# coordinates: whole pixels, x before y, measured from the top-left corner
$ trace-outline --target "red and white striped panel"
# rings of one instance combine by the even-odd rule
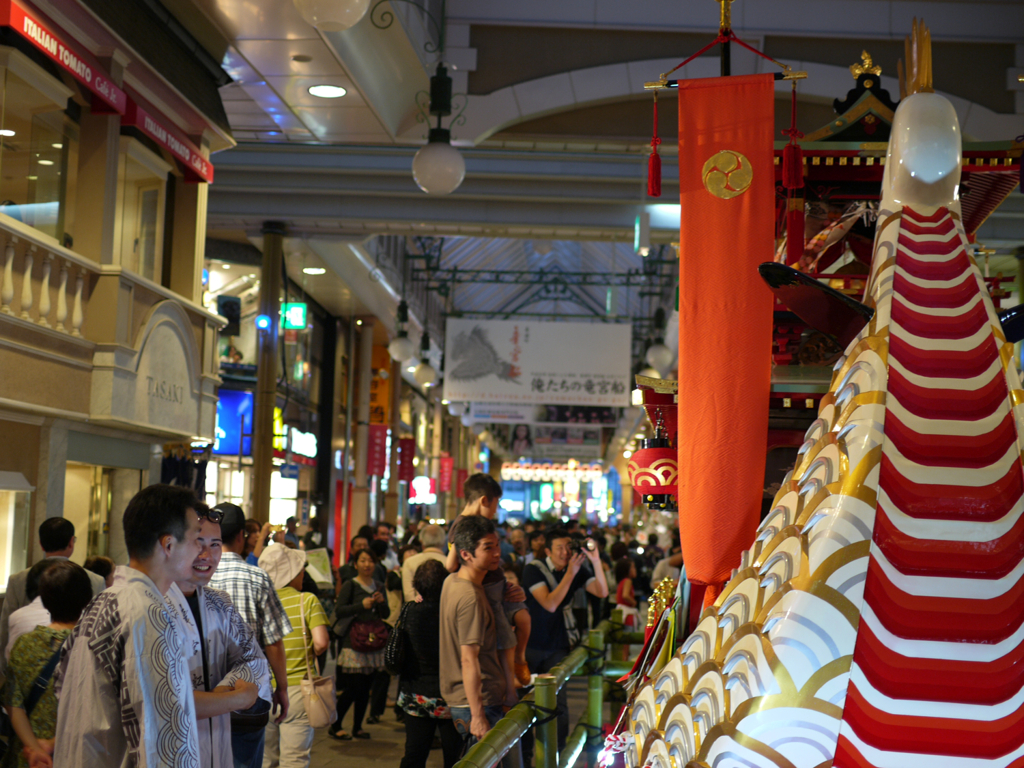
[[[887,410],[876,517],[862,612],[834,766],[888,768],[1024,768],[1024,473],[1006,377],[993,328],[999,326],[977,269],[968,258],[962,232],[946,208],[926,217],[905,208],[899,225],[891,310]]]

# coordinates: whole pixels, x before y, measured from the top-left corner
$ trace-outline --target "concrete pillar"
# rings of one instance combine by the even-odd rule
[[[171,229],[171,243],[170,252],[164,254],[164,271],[167,287],[187,299],[198,303],[202,297],[202,272],[204,267],[207,208],[209,185],[205,183],[192,183],[176,177],[173,186],[173,221],[166,223]],[[204,156],[209,157],[208,143],[200,145]],[[267,266],[264,261],[264,274]]]
[[[259,313],[270,317],[270,328],[259,332],[258,345],[258,365],[253,424],[253,467],[252,516],[261,523],[269,522],[270,485],[273,468],[273,414],[276,403],[278,370],[278,341],[280,322],[280,301],[282,289],[283,243],[284,226],[281,222],[265,222],[262,231],[264,237],[262,274],[260,288]]]
[[[148,485],[143,477],[140,484],[140,471],[130,469],[114,469],[110,474],[110,494],[111,502],[108,514],[107,554],[117,564],[127,564],[129,559],[124,537],[123,522],[123,513],[132,497],[140,490],[140,485]]]
[[[358,364],[356,371],[358,386],[355,445],[355,463],[351,529],[353,536],[360,526],[371,523],[370,492],[367,469],[370,411],[370,391],[372,379],[372,361],[374,320],[363,320],[359,332]]]
[[[124,189],[119,179],[120,115],[98,115],[83,109],[79,127],[79,161],[73,230],[75,251],[102,264],[113,264],[119,262],[119,204]],[[109,56],[101,60],[114,84],[121,88],[125,68],[129,62],[122,52],[116,50]]]
[[[80,122],[79,161],[74,230],[74,251],[103,264],[112,264],[119,260],[120,249],[116,247],[118,238],[119,185],[119,159],[120,115],[95,115],[84,111]]]

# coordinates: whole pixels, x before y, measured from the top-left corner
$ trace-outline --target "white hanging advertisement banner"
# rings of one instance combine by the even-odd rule
[[[481,403],[628,406],[631,388],[631,324],[477,320],[449,318],[446,326],[444,399]]]

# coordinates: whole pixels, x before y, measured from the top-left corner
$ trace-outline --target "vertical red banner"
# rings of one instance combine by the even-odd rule
[[[380,424],[372,424],[368,426],[369,432],[367,459],[367,474],[380,477],[384,475],[387,468],[387,446],[388,426]]]
[[[455,490],[457,498],[464,498],[464,490],[465,484],[468,479],[468,469],[462,468],[457,470],[456,475],[456,486]]]
[[[415,476],[415,467],[413,463],[416,449],[415,440],[412,438],[402,438],[398,440],[398,448],[399,452],[398,461],[398,481],[411,482]]]
[[[454,458],[449,456],[441,456],[439,466],[439,480],[438,484],[439,492],[446,493],[452,491],[452,483],[454,468]]]
[[[774,259],[774,79],[767,74],[679,81],[679,154],[681,211],[679,297],[679,512],[682,547],[688,578],[695,583],[717,586],[725,582],[740,560],[741,552],[752,543],[760,512],[765,467],[772,337],[772,296],[756,271],[759,264]],[[721,271],[728,262],[728,277]]]

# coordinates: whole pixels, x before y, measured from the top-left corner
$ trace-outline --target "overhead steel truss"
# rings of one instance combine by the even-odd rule
[[[413,268],[412,273],[413,280],[427,282],[429,287],[467,283],[480,283],[522,285],[546,284],[554,281],[565,285],[611,287],[642,287],[646,288],[667,287],[675,278],[671,272],[662,272],[660,266],[673,264],[670,260],[652,259],[649,263],[651,268],[608,273],[592,272],[570,272],[555,268],[529,270],[461,269],[457,267],[432,269]]]

